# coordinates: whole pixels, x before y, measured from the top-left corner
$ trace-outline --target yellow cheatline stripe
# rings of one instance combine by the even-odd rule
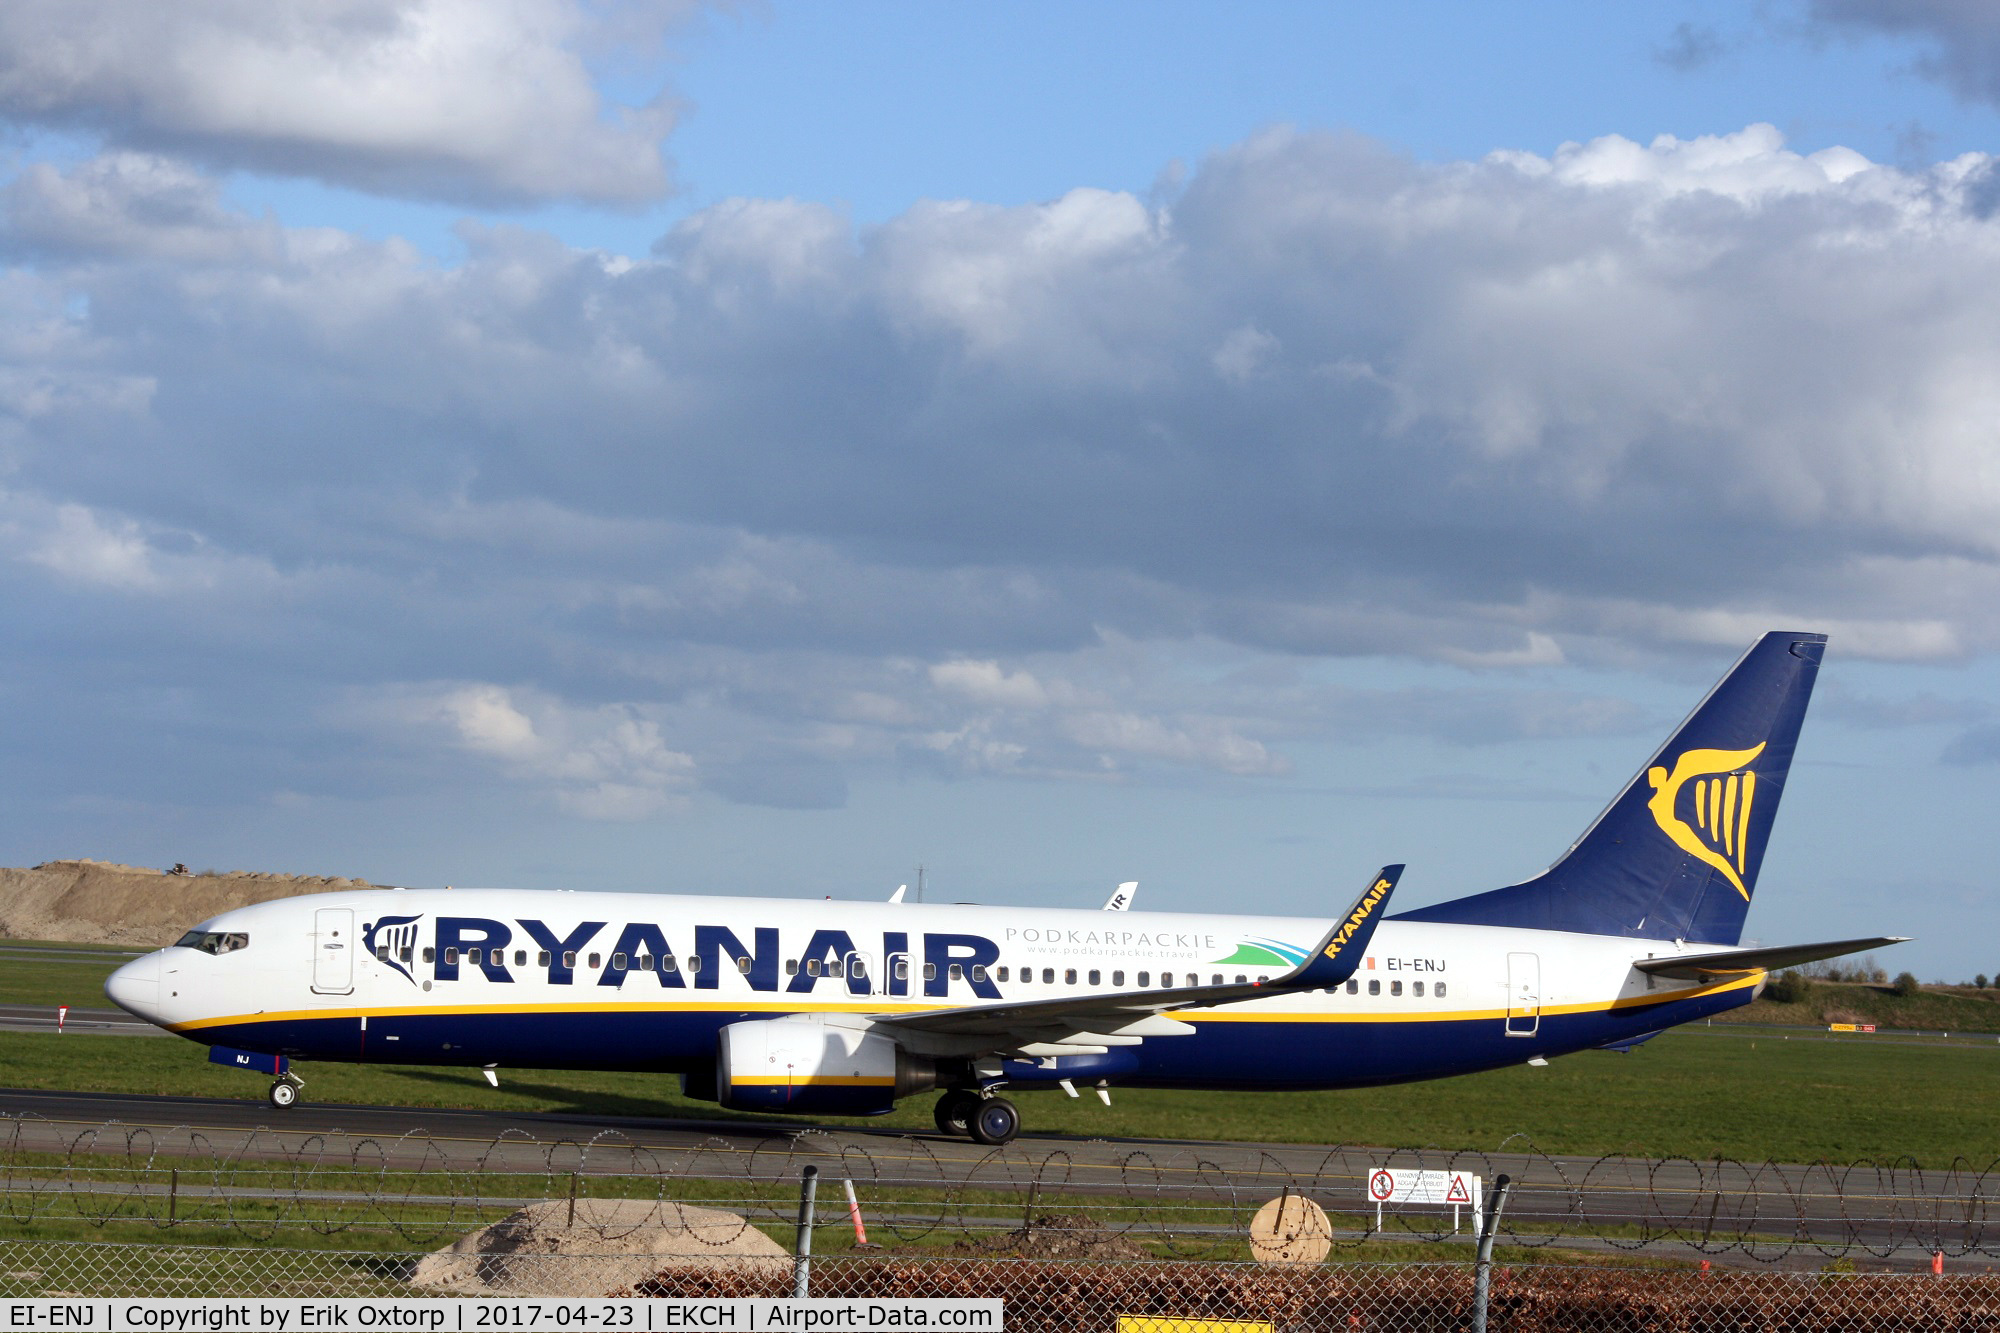
[[[826,1086],[894,1086],[894,1077],[837,1076],[823,1075],[801,1075],[797,1076],[767,1076],[733,1077],[728,1081],[735,1086],[799,1086],[803,1085]]]
[[[1507,1018],[1509,1011],[1504,1008],[1478,1010],[1342,1013],[1262,1013],[1251,1011],[1188,1011],[1171,1013],[1167,1016],[1194,1023],[1211,1022],[1236,1023],[1402,1023],[1487,1020]],[[1540,1006],[1538,1013],[1543,1016],[1594,1013],[1656,1005],[1718,994],[1756,984],[1765,974],[1760,970],[1746,976],[1683,990],[1581,1004]]]
[[[664,1000],[638,1002],[560,1003],[505,1005],[396,1006],[276,1011],[186,1021],[159,1025],[177,1033],[233,1024],[307,1020],[413,1017],[570,1014],[742,1012],[799,1013],[916,1013],[961,1006],[951,1005],[907,1005],[889,1010],[879,1003],[804,1004],[754,1000],[697,1002]]]
[[[409,1017],[514,1016],[536,1014],[690,1013],[709,1012],[794,1014],[837,1013],[904,1015],[961,1007],[953,1005],[907,1005],[893,1008],[855,1003],[804,1005],[772,1001],[712,1002],[661,1001],[548,1004],[505,1006],[395,1007],[371,1009],[293,1010],[195,1020],[161,1026],[183,1034],[221,1026],[303,1020]],[[1287,1012],[1236,1009],[1171,1011],[1166,1016],[1190,1022],[1239,1023],[1397,1023],[1475,1021],[1507,1017],[1506,1008],[1443,1011]],[[1688,989],[1580,1004],[1540,1006],[1541,1015],[1583,1014],[1657,1005],[1718,994],[1754,985],[1766,975],[1762,970]]]

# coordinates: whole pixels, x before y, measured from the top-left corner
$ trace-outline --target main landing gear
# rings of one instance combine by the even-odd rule
[[[267,1096],[270,1104],[277,1109],[289,1109],[298,1102],[304,1081],[288,1070],[270,1087]]]
[[[1013,1104],[1004,1098],[983,1095],[968,1089],[954,1089],[944,1094],[936,1104],[934,1118],[940,1132],[954,1136],[966,1136],[984,1145],[999,1146],[1012,1141],[1019,1133],[1021,1125],[1019,1113]]]

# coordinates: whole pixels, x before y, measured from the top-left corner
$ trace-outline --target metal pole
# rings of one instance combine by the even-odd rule
[[[168,1215],[168,1225],[173,1226],[177,1220],[178,1168],[172,1168],[170,1174],[170,1183]]]
[[[1505,1206],[1511,1181],[1509,1176],[1502,1174],[1496,1177],[1491,1207],[1487,1209],[1477,1246],[1476,1256],[1474,1298],[1472,1316],[1472,1333],[1486,1333],[1488,1301],[1492,1252],[1500,1218]]]
[[[795,1243],[795,1263],[793,1275],[793,1298],[805,1300],[809,1295],[812,1229],[814,1224],[816,1189],[819,1172],[816,1166],[808,1165],[803,1169],[799,1211]]]

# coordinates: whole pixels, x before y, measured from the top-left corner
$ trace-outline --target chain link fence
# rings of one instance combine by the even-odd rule
[[[816,1297],[997,1298],[1005,1302],[1006,1326],[1017,1333],[1186,1333],[1188,1321],[1231,1321],[1280,1332],[1343,1333],[1348,1330],[1462,1330],[1471,1326],[1473,1273],[1465,1264],[1263,1266],[1237,1263],[1049,1261],[884,1255],[817,1258],[812,1263],[810,1294]],[[790,1262],[719,1258],[629,1278],[631,1255],[489,1255],[475,1277],[442,1287],[417,1284],[417,1254],[83,1242],[0,1241],[0,1297],[342,1297],[622,1295],[687,1299],[778,1298],[793,1292]],[[1486,1321],[1495,1333],[1654,1330],[1673,1333],[1865,1331],[1869,1333],[1961,1333],[2000,1329],[2000,1277],[1523,1265],[1495,1270]]]

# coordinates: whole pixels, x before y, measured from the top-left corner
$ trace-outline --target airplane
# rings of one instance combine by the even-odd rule
[[[1522,883],[1388,916],[1401,865],[1385,866],[1346,910],[1330,918],[985,906],[524,890],[365,890],[282,899],[226,911],[112,974],[105,990],[121,1009],[207,1047],[213,1062],[270,1075],[273,1106],[298,1101],[297,1060],[474,1067],[593,1069],[679,1075],[684,1095],[735,1110],[808,1115],[882,1115],[904,1098],[935,1092],[938,1130],[997,1146],[1020,1132],[1021,1114],[1006,1094],[1090,1086],[1108,1105],[1111,1088],[1332,1089],[1446,1077],[1598,1048],[1629,1049],[1662,1030],[1748,1004],[1775,969],[1900,942],[1902,936],[1748,948],[1739,943],[1826,636],[1778,631],[1760,637],[1558,861]]]

